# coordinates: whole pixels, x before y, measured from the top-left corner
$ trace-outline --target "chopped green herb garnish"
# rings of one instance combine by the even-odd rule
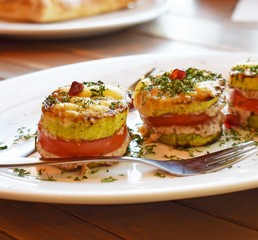
[[[240,74],[245,74],[249,75],[256,76],[258,75],[258,65],[242,64],[241,65],[237,65],[232,68],[231,70],[231,74],[235,75]],[[251,62],[250,60],[249,62]]]
[[[117,179],[116,179],[111,176],[110,177],[102,179],[101,182],[104,183],[108,183],[113,182],[119,180]]]
[[[165,178],[166,176],[166,175],[160,172],[156,172],[154,176],[160,177],[161,178]]]
[[[98,82],[83,82],[83,83],[86,87],[95,86],[103,85],[105,84],[101,81],[96,81]]]
[[[158,90],[158,95],[161,96],[165,95],[168,96],[172,97],[178,94],[184,93],[188,93],[195,90],[194,89],[195,85],[200,82],[207,81],[216,81],[220,79],[225,82],[225,80],[223,79],[221,74],[212,73],[212,72],[204,70],[200,70],[195,68],[189,68],[185,70],[186,74],[186,75],[183,79],[177,80],[179,79],[171,79],[169,78],[170,72],[165,72],[160,76],[152,76],[152,75],[148,77],[150,80],[152,84],[150,85],[146,85],[143,81],[143,85],[141,89],[142,90],[144,90],[148,92],[151,92],[151,90],[156,89]]]
[[[42,103],[45,109],[48,109],[52,107],[50,106],[52,106],[59,102],[54,96],[50,95],[47,97],[46,98],[43,103]]]
[[[31,174],[30,172],[24,169],[20,168],[16,168],[12,171],[16,172],[19,177],[23,177],[27,176]]]
[[[100,169],[100,167],[96,167],[98,168],[91,169],[91,174],[93,174],[97,173]]]
[[[144,151],[145,150],[143,153],[143,155],[155,154],[154,148],[158,147],[157,146],[156,144],[151,144],[153,145],[148,145],[144,147]]]
[[[97,89],[93,88],[89,90],[92,92],[92,96],[91,94],[92,97],[99,96],[104,96],[103,93],[105,90],[105,86],[104,85],[100,85],[99,88],[100,89]]]
[[[98,88],[91,88],[90,90],[92,94],[91,98],[92,97],[100,96],[104,96],[103,94],[106,89],[105,90],[105,86],[103,82],[102,81],[99,81],[95,82],[84,82],[84,86],[85,85],[88,87],[94,86],[95,87],[97,86]]]
[[[180,158],[175,155],[168,155],[166,154],[162,157],[172,160],[182,160],[182,158]]]
[[[38,171],[38,175],[41,176],[42,176],[43,172],[47,171],[46,170],[46,167],[42,168],[41,167]]]
[[[47,180],[50,181],[56,181],[56,178],[55,180],[53,176],[49,176],[47,173],[47,178],[48,176]]]
[[[21,140],[28,140],[32,138],[35,138],[37,136],[37,132],[33,133],[32,133],[30,128],[23,127],[19,128],[18,128],[17,132],[19,134],[15,136],[14,143],[16,143]]]
[[[0,150],[4,150],[8,148],[7,145],[2,145],[4,146],[0,146]]]
[[[193,149],[189,149],[187,150],[188,152],[190,157],[194,157]]]
[[[198,152],[202,152],[202,150],[195,148],[195,151]]]
[[[113,101],[115,102],[111,102],[109,108],[112,110],[114,110],[118,108],[120,104],[120,101]]]

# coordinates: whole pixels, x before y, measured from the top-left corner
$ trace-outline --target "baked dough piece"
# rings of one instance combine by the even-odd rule
[[[0,18],[5,18],[11,20],[17,21],[42,22],[48,22],[63,21],[65,20],[83,17],[114,11],[128,7],[129,3],[135,2],[135,0],[0,0]]]

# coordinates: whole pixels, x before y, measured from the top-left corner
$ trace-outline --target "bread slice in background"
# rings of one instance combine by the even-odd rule
[[[122,9],[128,8],[129,4],[135,2],[135,0],[0,0],[0,18],[6,19],[14,21],[25,22],[35,22],[39,23],[52,22],[62,21],[90,16],[104,13],[116,11]]]

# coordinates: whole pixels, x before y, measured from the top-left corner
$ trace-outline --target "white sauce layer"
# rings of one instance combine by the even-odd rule
[[[210,121],[204,124],[202,124],[191,126],[173,126],[155,127],[151,127],[145,124],[141,130],[144,135],[145,135],[150,132],[156,132],[151,134],[150,138],[151,140],[155,140],[159,138],[161,134],[178,134],[176,135],[183,134],[188,134],[186,135],[192,134],[199,135],[203,137],[212,136],[210,135],[215,135],[220,132],[221,132],[222,123],[224,119],[224,115],[220,112],[219,112],[216,117],[215,117]]]

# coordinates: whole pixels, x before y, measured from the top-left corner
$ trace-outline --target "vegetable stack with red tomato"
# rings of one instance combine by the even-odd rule
[[[87,82],[81,83],[77,82],[73,82],[70,86],[60,87],[47,97],[42,105],[42,114],[38,126],[38,141],[36,145],[38,151],[42,157],[79,157],[93,155],[109,155],[113,156],[122,155],[126,152],[130,139],[126,123],[127,116],[129,111],[129,107],[131,103],[131,93],[126,89],[116,86],[104,84],[102,81],[96,82]]]
[[[147,137],[151,141],[156,141],[175,146],[200,146],[209,144],[214,142],[221,136],[224,117],[221,111],[225,104],[225,98],[223,94],[225,87],[225,81],[220,74],[213,73],[209,71],[193,68],[189,68],[185,70],[179,69],[174,69],[170,71],[166,71],[143,79],[137,84],[134,95],[134,106],[139,112],[144,124],[140,130],[143,136]]]
[[[228,115],[225,123],[227,127],[236,127],[240,126],[244,128],[249,128],[258,131],[258,63],[252,62],[247,62],[245,63],[239,64],[232,67],[228,84],[231,89],[230,97],[229,102],[229,110],[230,114]]]

